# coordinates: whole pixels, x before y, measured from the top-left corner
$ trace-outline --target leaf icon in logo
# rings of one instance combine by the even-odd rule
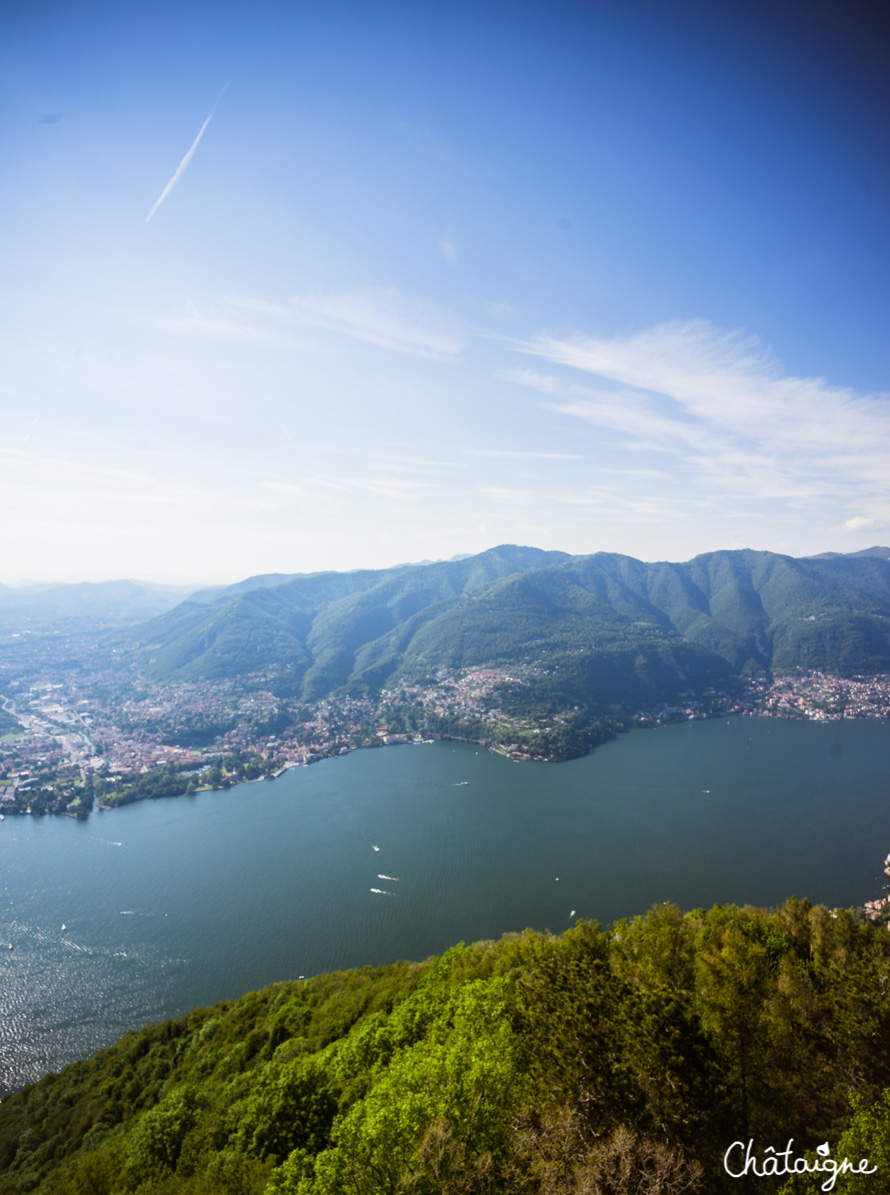
[[[829,1144],[826,1142],[817,1147],[816,1151],[820,1156],[826,1157],[829,1155],[830,1149]]]

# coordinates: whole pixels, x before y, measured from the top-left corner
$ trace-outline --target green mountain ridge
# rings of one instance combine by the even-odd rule
[[[750,550],[712,552],[685,563],[647,563],[610,552],[577,557],[506,545],[464,559],[383,570],[253,579],[181,605],[128,633],[128,642],[150,677],[162,682],[269,673],[279,693],[314,700],[339,691],[376,692],[394,682],[430,683],[441,668],[522,667],[535,675],[531,686],[554,691],[553,681],[539,681],[545,662],[563,671],[563,703],[600,711],[614,703],[639,703],[723,683],[732,674],[816,669],[844,675],[890,672],[890,553],[886,550],[800,559]],[[657,685],[645,681],[645,673],[659,674]],[[625,679],[616,686],[605,678],[620,675]]]

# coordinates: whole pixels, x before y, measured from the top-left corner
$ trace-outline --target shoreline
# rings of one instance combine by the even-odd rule
[[[459,742],[475,745],[512,762],[561,763],[585,757],[597,748],[625,733],[638,729],[651,730],[692,721],[705,721],[731,717],[760,717],[781,720],[818,722],[859,721],[890,721],[890,713],[863,711],[854,713],[822,711],[817,715],[793,708],[739,708],[711,710],[687,708],[638,711],[598,723],[601,733],[582,750],[562,755],[531,754],[506,744],[493,742],[488,736],[471,736],[427,731],[381,737],[373,741],[336,746],[326,753],[308,752],[303,759],[285,761],[273,770],[255,777],[245,777],[232,773],[225,777],[226,783],[200,785],[190,791],[138,794],[110,805],[97,796],[87,812],[70,809],[36,811],[11,808],[9,802],[2,805],[3,816],[64,816],[76,820],[87,820],[94,813],[109,813],[118,808],[145,800],[169,799],[209,792],[223,792],[244,784],[272,782],[294,768],[304,767],[361,750],[375,750],[382,747],[428,745],[436,741]],[[222,751],[211,756],[207,771],[225,755]],[[166,771],[164,764],[144,773],[150,777]]]

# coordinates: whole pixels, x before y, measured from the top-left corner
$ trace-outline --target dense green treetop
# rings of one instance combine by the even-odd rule
[[[822,1144],[872,1151],[885,1167],[882,1187],[862,1187],[862,1192],[886,1191],[890,1173],[890,1008],[883,996],[890,978],[890,936],[836,912],[793,899],[776,912],[729,906],[686,913],[668,904],[604,932],[585,922],[559,937],[530,931],[448,951],[443,957],[284,983],[126,1035],[119,1043],[0,1102],[0,1192],[51,1195],[165,1195],[228,1192],[251,1195],[338,1195],[386,1192],[510,1192],[546,1195],[672,1195],[742,1191],[723,1169],[724,1152],[736,1139],[782,1148],[792,1137],[800,1154]],[[784,1179],[758,1179],[757,1192],[776,1192]]]

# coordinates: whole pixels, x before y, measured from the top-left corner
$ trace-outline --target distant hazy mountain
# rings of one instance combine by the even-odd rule
[[[890,548],[878,546],[868,548],[852,553],[845,554],[833,552],[826,552],[807,559],[824,559],[837,558],[842,556],[853,557],[878,557],[886,560],[890,560]]]
[[[702,555],[686,563],[646,563],[610,552],[580,557],[530,548],[503,546],[465,559],[380,570],[253,578],[215,591],[204,591],[128,634],[144,666],[156,679],[170,681],[274,671],[279,690],[313,699],[340,689],[376,690],[394,679],[428,679],[443,667],[533,665],[538,672],[534,690],[545,708],[577,703],[586,708],[665,697],[715,684],[737,671],[818,669],[845,674],[890,671],[890,552],[883,550],[800,559],[759,551],[721,551]]]
[[[193,591],[191,586],[171,586],[132,580],[104,582],[68,584],[37,583],[13,587],[0,585],[0,626],[49,625],[87,621],[92,625],[99,624],[109,626],[136,622],[151,618],[173,608]]]

